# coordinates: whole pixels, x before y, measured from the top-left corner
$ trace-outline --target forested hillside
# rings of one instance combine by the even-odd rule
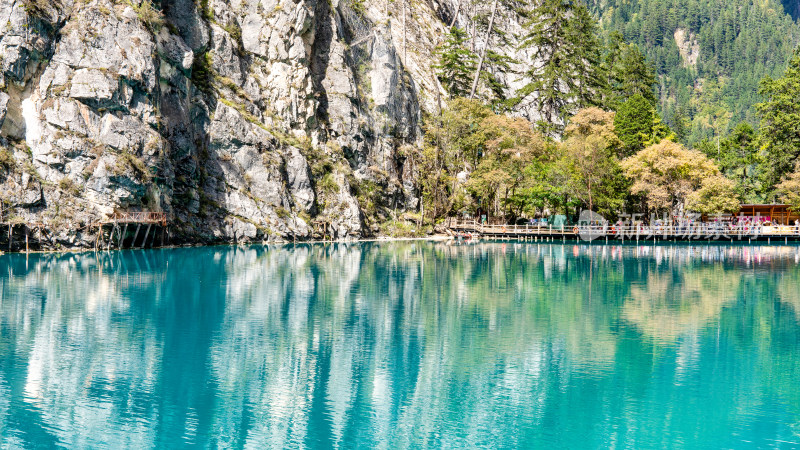
[[[768,75],[774,77],[782,72],[790,55],[800,40],[800,26],[789,16],[800,14],[800,2],[793,0],[710,0],[589,0],[605,35],[610,36],[615,32],[621,33],[626,41],[638,44],[655,67],[658,75],[658,107],[666,122],[688,143],[696,143],[704,139],[726,134],[744,120],[754,125],[759,121],[753,105],[759,101],[758,88],[760,80]]]
[[[543,0],[527,11],[496,0],[468,20],[456,21],[439,52],[438,76],[451,98],[443,113],[430,115],[424,122],[425,150],[419,155],[422,199],[431,218],[479,211],[509,219],[561,212],[574,217],[586,208],[612,218],[623,212],[684,214],[688,212],[711,214],[737,212],[741,203],[783,201],[800,211],[800,48],[800,28],[776,0],[744,0],[703,2],[696,0],[610,0],[592,3]],[[499,3],[505,6],[507,15],[521,17],[518,47],[526,51],[498,65],[503,40],[491,26]],[[477,54],[469,44],[488,15],[488,28],[484,35],[490,51]],[[521,73],[528,83],[506,83]],[[538,114],[527,114],[529,105]]]

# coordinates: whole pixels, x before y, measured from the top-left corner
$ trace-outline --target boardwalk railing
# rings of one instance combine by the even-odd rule
[[[108,220],[104,221],[103,224],[157,224],[165,227],[167,222],[166,214],[162,212],[115,212],[110,216]]]
[[[733,224],[712,222],[708,223],[675,224],[648,226],[639,224],[617,225],[608,224],[602,225],[582,225],[558,226],[538,224],[510,225],[482,224],[474,220],[453,220],[447,225],[453,232],[475,234],[486,236],[530,237],[536,236],[559,237],[577,237],[589,240],[601,238],[618,239],[681,239],[685,240],[700,239],[752,239],[776,237],[787,237],[800,238],[800,227],[778,225],[772,226],[756,225],[743,223]]]
[[[517,234],[546,235],[561,234],[576,234],[571,227],[564,226],[554,227],[551,225],[519,225],[481,224],[474,220],[470,221],[454,221],[449,224],[450,230],[459,231],[474,232],[479,234],[492,235],[508,234],[512,235]]]

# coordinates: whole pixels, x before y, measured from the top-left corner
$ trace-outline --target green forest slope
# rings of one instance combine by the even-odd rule
[[[758,94],[759,83],[765,76],[780,77],[790,56],[800,40],[800,25],[789,15],[800,13],[800,4],[794,0],[627,0],[589,0],[594,13],[600,20],[600,26],[606,36],[616,32],[621,33],[626,41],[639,44],[659,74],[657,91],[659,111],[667,123],[689,144],[726,135],[742,121],[755,125],[759,122],[753,105],[761,101]]]

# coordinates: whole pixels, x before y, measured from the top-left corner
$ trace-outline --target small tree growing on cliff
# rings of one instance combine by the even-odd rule
[[[470,75],[473,71],[475,66],[475,55],[465,46],[466,36],[466,32],[456,27],[452,27],[449,32],[445,42],[437,50],[439,61],[434,67],[437,71],[437,75],[440,81],[448,93],[453,97],[463,97],[469,94],[470,88]]]
[[[585,5],[581,2],[557,0],[544,0],[532,9],[530,20],[525,24],[526,32],[521,39],[521,48],[533,51],[533,58],[524,74],[529,82],[517,92],[518,101],[523,102],[530,98],[536,109],[541,115],[540,127],[549,134],[561,132],[569,115],[578,108],[599,105],[604,87],[600,59],[600,50],[595,22]]]

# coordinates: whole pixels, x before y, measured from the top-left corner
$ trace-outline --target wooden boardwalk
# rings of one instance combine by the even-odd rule
[[[103,250],[130,248],[141,248],[154,247],[160,233],[160,246],[164,246],[169,234],[167,215],[162,212],[141,212],[118,212],[113,214],[106,219],[93,223],[88,224],[74,230],[77,233],[96,230],[95,250]],[[0,237],[5,237],[6,241],[2,248],[10,252],[15,250],[29,252],[31,248],[40,250],[58,245],[48,225],[40,222],[26,222],[17,220],[9,221],[0,221],[0,230],[4,230]]]
[[[609,225],[603,226],[564,226],[558,227],[539,225],[486,225],[473,221],[452,221],[447,225],[453,236],[465,238],[511,239],[539,241],[537,240],[575,240],[592,241],[596,240],[639,241],[738,241],[795,242],[800,241],[800,229],[794,226],[739,226],[731,227],[725,224],[707,223],[697,223],[690,226],[672,225],[651,227],[640,225],[618,226]]]
[[[127,248],[136,248],[139,241],[139,248],[147,248],[150,236],[149,247],[154,247],[156,236],[160,232],[160,247],[165,245],[165,235],[168,234],[166,213],[160,212],[116,212],[107,219],[97,224],[98,230],[95,249],[111,250],[113,248],[124,249],[129,236],[129,226],[135,226],[135,230],[131,239],[127,244]],[[146,226],[142,239],[138,240],[142,226]],[[149,232],[153,229],[152,236]],[[105,235],[108,230],[108,236]]]

